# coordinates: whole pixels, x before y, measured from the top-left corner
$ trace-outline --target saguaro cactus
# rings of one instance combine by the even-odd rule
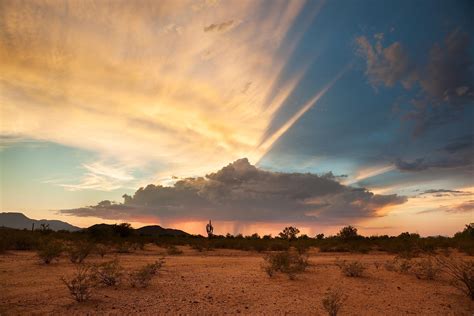
[[[213,227],[210,219],[209,222],[206,226],[206,230],[209,238],[211,238],[213,234]]]

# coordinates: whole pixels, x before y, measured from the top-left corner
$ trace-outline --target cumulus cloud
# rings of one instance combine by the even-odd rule
[[[266,171],[251,165],[247,159],[240,159],[215,172],[204,177],[188,178],[177,181],[173,186],[149,185],[136,191],[133,196],[124,195],[124,203],[115,203],[108,201],[103,201],[94,206],[62,210],[61,213],[79,216],[92,216],[110,219],[121,219],[130,220],[141,217],[148,217],[174,219],[207,219],[241,221],[317,221],[321,223],[331,223],[380,216],[380,211],[385,207],[406,202],[406,197],[395,195],[379,195],[360,188],[354,188],[340,184],[332,174],[320,175],[308,173],[285,173]]]
[[[435,43],[427,54],[425,64],[420,64],[413,61],[406,50],[400,42],[395,42],[387,47],[382,46],[383,35],[377,34],[375,44],[371,43],[365,36],[357,37],[356,42],[358,54],[364,57],[366,61],[366,74],[371,84],[375,87],[383,85],[391,87],[400,82],[406,90],[416,87],[417,96],[410,101],[412,107],[409,112],[403,114],[402,119],[415,122],[414,134],[419,135],[428,129],[460,118],[465,105],[474,101],[474,78],[472,72],[474,64],[469,49],[469,34],[457,29],[446,36],[443,43]]]

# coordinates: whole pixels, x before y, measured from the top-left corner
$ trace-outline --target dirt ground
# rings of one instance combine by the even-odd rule
[[[0,256],[0,315],[37,314],[175,314],[188,315],[256,314],[269,315],[296,314],[303,315],[325,315],[321,300],[329,287],[338,287],[348,296],[340,315],[474,315],[474,303],[451,285],[448,280],[442,278],[433,281],[419,280],[413,275],[390,272],[383,268],[383,263],[394,258],[386,254],[369,254],[359,255],[310,252],[310,268],[293,281],[283,274],[269,278],[261,269],[262,253],[227,250],[216,250],[201,253],[183,246],[184,254],[166,257],[164,266],[148,288],[140,289],[130,287],[126,281],[114,288],[98,287],[93,293],[91,300],[79,304],[73,300],[64,284],[60,280],[60,276],[71,276],[76,269],[66,256],[61,257],[58,262],[48,265],[41,264],[34,252],[10,252]],[[95,263],[110,260],[117,256],[121,264],[127,269],[135,269],[147,263],[151,263],[165,253],[164,249],[148,246],[145,250],[127,254],[109,254],[103,259],[95,255],[87,258],[87,263]],[[336,258],[361,261],[369,266],[363,278],[350,278],[342,275],[335,263]],[[381,267],[375,268],[375,262],[381,263]]]

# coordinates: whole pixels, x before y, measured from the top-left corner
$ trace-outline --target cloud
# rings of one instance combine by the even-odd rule
[[[402,81],[405,86],[407,87],[411,86],[417,75],[413,65],[409,58],[407,53],[400,42],[396,42],[385,48],[383,48],[381,42],[384,36],[379,33],[375,37],[377,41],[374,47],[365,36],[356,38],[356,44],[359,46],[357,52],[362,56],[366,58],[367,65],[366,74],[369,78],[371,83],[375,86],[383,84],[390,87],[395,85],[398,81]]]
[[[156,178],[203,174],[244,155],[255,161],[262,155],[256,148],[272,119],[295,86],[287,82],[279,84],[279,78],[290,57],[294,39],[287,36],[304,6],[304,1],[272,1],[272,11],[264,2],[252,1],[243,6],[241,1],[226,1],[225,6],[213,1],[145,1],[127,1],[117,4],[105,1],[80,2],[8,1],[3,5],[0,23],[0,100],[2,116],[0,135],[16,134],[20,137],[51,142],[92,152],[105,159],[116,159],[131,166],[152,164],[158,168]],[[211,36],[202,29],[206,25],[212,33],[232,28],[228,36]],[[209,15],[221,23],[209,24]],[[277,87],[277,97],[267,102]],[[246,21],[236,28],[238,21]]]
[[[422,171],[432,169],[468,168],[467,172],[472,172],[468,169],[472,167],[474,160],[474,136],[473,134],[462,136],[454,139],[427,158],[423,157],[414,159],[415,160],[410,161],[398,158],[395,162],[397,169],[404,171]]]
[[[447,212],[452,213],[465,213],[474,211],[474,200],[470,200],[460,204],[453,206],[455,207],[449,208],[448,207]]]
[[[101,160],[92,163],[82,164],[81,168],[85,171],[82,177],[78,180],[71,181],[70,179],[58,178],[45,180],[43,183],[53,184],[64,188],[69,191],[91,190],[108,191],[112,191],[121,188],[129,188],[139,181],[133,177],[132,168],[126,165],[118,163],[114,163],[110,161]]]
[[[407,51],[400,42],[395,42],[384,48],[382,42],[383,36],[376,34],[376,41],[373,46],[365,36],[356,38],[357,53],[366,59],[366,74],[374,88],[382,85],[391,87],[400,82],[406,90],[415,87],[416,97],[410,100],[412,107],[409,112],[402,114],[402,119],[415,122],[414,135],[418,135],[429,129],[461,118],[464,106],[474,101],[474,78],[472,72],[474,63],[469,50],[470,44],[469,35],[458,28],[447,35],[442,44],[436,42],[427,54],[425,64],[416,63],[409,56]]]
[[[400,170],[405,171],[421,171],[425,170],[429,168],[429,165],[426,163],[424,158],[419,158],[410,162],[401,159],[397,159],[395,163],[396,167]]]
[[[461,203],[456,204],[447,206],[441,206],[437,208],[431,209],[426,210],[418,212],[417,214],[421,214],[434,213],[440,212],[455,213],[461,213],[459,214],[473,212],[474,210],[474,200],[469,200]]]
[[[474,194],[472,192],[456,190],[444,189],[429,189],[431,190],[426,190],[418,194],[418,196],[428,195],[432,195],[436,197],[451,196],[469,196]]]
[[[133,196],[124,195],[124,203],[115,203],[104,201],[94,206],[63,210],[59,212],[79,216],[93,216],[108,219],[117,219],[132,220],[139,217],[153,217],[159,219],[182,219],[199,220],[211,218],[217,220],[248,221],[309,221],[323,223],[334,223],[381,216],[380,211],[386,207],[406,202],[406,197],[395,195],[377,195],[363,189],[346,186],[338,182],[332,174],[319,176],[311,173],[285,173],[266,171],[251,165],[247,159],[240,159],[215,172],[204,177],[188,178],[178,181],[172,186],[149,185],[136,191]]]
[[[420,81],[423,88],[434,100],[445,101],[454,105],[459,105],[474,100],[474,84],[472,70],[473,62],[472,57],[469,51],[470,40],[468,34],[458,29],[445,36],[444,45],[436,44],[430,50],[428,64]]]
[[[214,32],[212,31],[219,32],[223,32],[228,30],[233,26],[235,26],[233,19],[228,21],[216,24],[211,24],[203,28],[204,32]]]

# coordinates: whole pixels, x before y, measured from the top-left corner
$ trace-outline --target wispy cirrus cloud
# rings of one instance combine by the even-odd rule
[[[88,190],[111,191],[118,189],[131,188],[137,185],[139,180],[134,177],[133,172],[133,168],[127,165],[103,160],[81,165],[81,167],[84,171],[82,176],[78,179],[58,178],[43,180],[42,182],[56,185],[64,188],[70,191]]]
[[[470,200],[468,201],[452,205],[442,206],[432,209],[429,209],[418,212],[418,214],[425,214],[432,213],[445,212],[453,214],[459,213],[460,214],[472,212],[474,211],[474,200]]]
[[[270,7],[266,1],[227,1],[225,6],[218,2],[168,1],[122,2],[118,5],[101,1],[88,3],[69,1],[60,3],[33,1],[25,3],[6,1],[2,6],[2,18],[0,22],[0,83],[2,90],[0,100],[3,118],[0,134],[14,134],[92,151],[102,156],[137,165],[156,162],[164,168],[156,176],[168,175],[189,176],[186,172],[194,168],[209,171],[220,165],[246,155],[253,161],[257,161],[263,152],[255,149],[273,116],[297,84],[300,73],[291,73],[285,81],[280,82],[279,77],[295,46],[294,39],[285,37],[304,7],[305,1],[272,1]],[[85,168],[86,179],[80,187],[93,187],[99,182],[107,183],[104,187],[114,187],[115,180]]]

